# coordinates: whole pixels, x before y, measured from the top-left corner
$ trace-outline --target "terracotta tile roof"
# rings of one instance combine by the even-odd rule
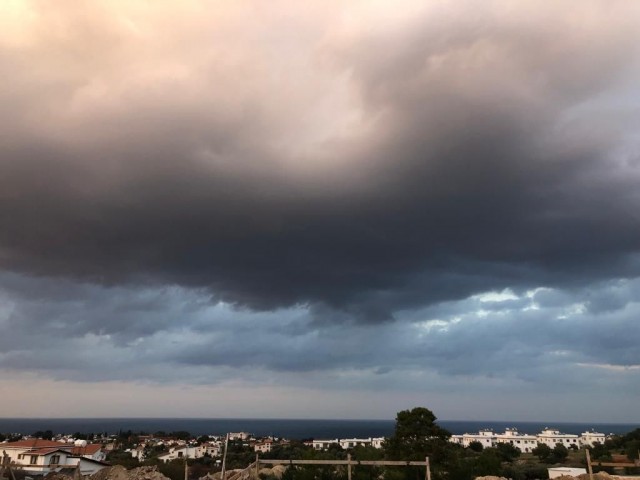
[[[72,455],[92,455],[96,453],[102,449],[102,444],[89,444],[83,447],[75,446],[72,451]]]
[[[41,448],[45,447],[58,448],[66,448],[68,449],[73,448],[73,445],[64,443],[47,440],[37,439],[30,439],[14,442],[10,442],[3,444],[3,448]]]
[[[68,450],[60,449],[61,448],[46,447],[42,447],[40,448],[32,449],[25,452],[23,453],[26,455],[36,455],[41,456],[50,454],[58,451],[69,454]]]

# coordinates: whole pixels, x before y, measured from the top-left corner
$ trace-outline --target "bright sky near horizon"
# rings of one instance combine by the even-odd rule
[[[129,416],[352,418],[393,418],[398,410],[424,405],[445,419],[637,422],[640,379],[640,3],[617,0],[406,1],[112,0],[5,0],[0,5],[0,411],[2,417]]]

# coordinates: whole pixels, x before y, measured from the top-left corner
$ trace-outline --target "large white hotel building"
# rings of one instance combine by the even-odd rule
[[[567,447],[573,446],[577,447],[588,446],[592,446],[596,443],[604,443],[606,438],[605,434],[597,432],[585,432],[580,435],[570,434],[565,434],[555,429],[547,428],[537,435],[525,434],[520,433],[514,428],[506,429],[504,433],[495,433],[490,430],[483,430],[477,433],[466,433],[462,435],[452,435],[450,440],[467,448],[471,442],[479,442],[484,448],[493,447],[500,443],[510,443],[522,452],[526,453],[530,452],[536,447],[538,443],[545,444],[552,448],[559,443]]]

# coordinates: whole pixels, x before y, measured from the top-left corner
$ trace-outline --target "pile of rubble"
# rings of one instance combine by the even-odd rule
[[[116,465],[106,468],[104,468],[92,475],[84,478],[90,480],[170,480],[158,471],[156,466],[144,466],[128,470],[124,467],[120,465]],[[46,476],[44,480],[73,480],[79,478],[77,473],[70,468],[71,472],[65,472],[51,473]]]
[[[260,477],[273,477],[280,480],[288,467],[284,465],[276,465],[271,468],[261,468],[258,473]],[[245,478],[248,479],[255,480],[255,471],[254,467],[249,469],[227,470],[226,475],[226,479],[232,479],[242,473],[244,473],[246,477],[242,477],[241,480]],[[214,472],[199,478],[199,480],[222,480],[221,472]]]
[[[156,466],[147,466],[135,468],[131,470],[127,470],[124,466],[116,465],[111,467],[102,469],[90,477],[90,480],[169,480],[168,478],[158,471]]]

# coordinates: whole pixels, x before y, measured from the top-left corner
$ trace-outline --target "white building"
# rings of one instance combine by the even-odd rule
[[[514,428],[507,428],[503,434],[499,434],[495,436],[495,444],[504,443],[508,443],[514,446],[523,453],[530,453],[537,445],[538,441],[536,435],[521,434]]]
[[[255,452],[266,453],[271,452],[272,448],[273,441],[271,440],[266,440],[261,442],[257,442],[254,446],[254,450]]]
[[[101,444],[89,444],[83,440],[81,441],[76,441],[72,450],[72,454],[76,456],[80,456],[89,459],[100,461],[106,461],[106,453],[103,448]]]
[[[605,444],[606,437],[604,433],[596,432],[592,430],[591,432],[583,432],[580,437],[579,442],[581,446],[593,447],[595,443]]]
[[[221,455],[221,450],[222,446],[220,441],[212,441],[214,442],[209,442],[203,445],[205,449],[205,454],[206,454],[212,457],[216,457]]]
[[[568,476],[577,477],[587,473],[586,469],[582,468],[558,467],[548,468],[549,479],[553,479],[562,476]]]
[[[472,442],[479,442],[485,448],[494,447],[499,443],[509,443],[524,453],[530,452],[536,447],[539,442],[553,448],[559,443],[568,448],[572,446],[578,447],[583,446],[592,446],[597,442],[604,443],[606,438],[604,434],[596,432],[585,432],[580,436],[572,434],[565,434],[553,429],[547,428],[537,435],[521,434],[514,428],[506,429],[504,433],[500,434],[496,434],[490,430],[483,430],[478,433],[472,434],[466,433],[462,435],[452,435],[450,441],[466,447]]]
[[[353,448],[357,446],[367,446],[371,445],[372,440],[371,438],[363,439],[353,438],[348,439],[340,439],[339,442],[340,446],[344,449],[348,449]]]
[[[129,449],[125,450],[131,454],[132,458],[136,458],[140,462],[144,461],[146,457],[145,448],[143,445],[140,445],[133,449]]]
[[[169,452],[165,454],[158,456],[158,460],[162,462],[167,463],[177,459],[195,459],[203,457],[207,450],[206,446],[202,445],[200,446],[192,446],[176,447],[170,448]]]
[[[77,450],[74,444],[64,443],[38,439],[30,439],[21,441],[0,444],[0,449],[2,453],[2,463],[7,463],[13,467],[20,469],[29,474],[44,475],[67,468],[79,468],[82,475],[92,474],[107,466],[103,461],[92,458],[93,454],[99,457],[100,445],[84,445],[85,452]],[[87,446],[90,453],[86,457],[82,454],[87,452]]]
[[[381,448],[385,439],[384,437],[380,437],[374,438],[371,437],[367,438],[351,438],[343,439],[321,440],[314,440],[309,444],[316,450],[327,450],[331,444],[338,444],[341,448],[346,449],[354,448],[357,446],[371,446],[375,448]]]
[[[92,475],[102,469],[111,465],[105,462],[83,457],[68,457],[67,462],[66,468],[72,467],[76,467],[80,469],[80,474],[84,476],[88,475]]]
[[[330,440],[315,440],[315,438],[312,442],[312,447],[316,450],[324,450],[328,448],[331,444],[340,444],[340,440],[336,439]]]
[[[555,429],[545,428],[541,433],[537,435],[537,442],[540,443],[545,444],[553,449],[557,444],[561,444],[568,448],[574,444],[576,448],[579,447],[579,439],[578,435],[570,434],[564,434]]]
[[[371,444],[374,448],[381,449],[385,440],[385,438],[383,437],[375,437],[377,438],[372,438]]]
[[[482,444],[483,448],[488,448],[494,446],[495,440],[495,435],[492,430],[482,430],[475,434],[466,433],[462,435],[452,435],[450,441],[461,445],[467,448],[471,442],[478,442]]]

